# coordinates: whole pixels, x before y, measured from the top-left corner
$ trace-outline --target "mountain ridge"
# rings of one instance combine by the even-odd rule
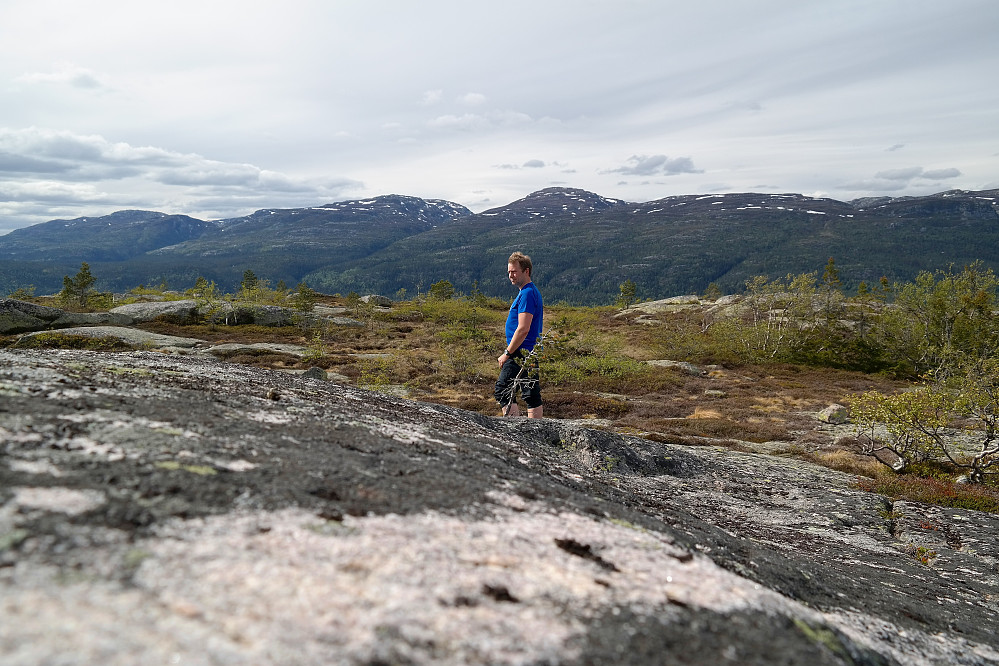
[[[525,250],[536,260],[536,281],[553,298],[584,304],[612,301],[620,283],[630,279],[638,285],[640,296],[653,298],[700,291],[711,283],[735,292],[752,276],[818,271],[833,257],[846,286],[879,279],[910,280],[919,272],[978,260],[999,269],[999,190],[952,190],[923,197],[868,198],[847,202],[792,193],[731,193],[674,195],[647,202],[627,202],[575,188],[545,188],[508,204],[477,213],[450,201],[390,195],[291,209],[262,209],[246,216],[210,221],[149,211],[118,211],[107,216],[49,221],[0,237],[0,291],[33,285],[45,290],[58,289],[62,276],[76,271],[83,260],[91,263],[102,289],[122,290],[148,283],[185,286],[200,275],[232,289],[247,269],[274,283],[294,284],[303,281],[326,293],[420,291],[445,278],[461,291],[477,289],[488,295],[505,295],[509,288],[501,269],[510,251]]]

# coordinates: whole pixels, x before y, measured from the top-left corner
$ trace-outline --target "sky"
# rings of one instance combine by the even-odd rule
[[[393,193],[454,201],[478,212],[509,203],[548,186],[574,187],[638,203],[674,195],[737,192],[798,193],[847,201],[858,197],[924,195],[952,189],[977,190],[999,188],[999,1],[989,0],[563,0],[0,0],[0,234],[46,220],[102,215],[124,209],[153,210],[210,219],[240,216],[260,209],[302,207]]]

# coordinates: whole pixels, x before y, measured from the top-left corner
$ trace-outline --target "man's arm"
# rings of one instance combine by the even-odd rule
[[[518,314],[518,326],[513,335],[507,347],[507,351],[516,351],[526,338],[530,330],[534,314],[527,312],[522,312]],[[500,367],[510,357],[505,351],[498,359]]]

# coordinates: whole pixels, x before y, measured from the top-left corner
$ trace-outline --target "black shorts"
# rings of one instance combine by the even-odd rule
[[[515,400],[517,391],[519,391],[528,407],[533,409],[542,406],[539,375],[536,367],[527,369],[516,379],[522,368],[515,358],[510,358],[502,366],[495,388],[495,396],[501,407],[506,407]]]

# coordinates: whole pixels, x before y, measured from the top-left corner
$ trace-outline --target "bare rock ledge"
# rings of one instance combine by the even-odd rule
[[[199,356],[71,351],[0,350],[0,660],[5,664],[832,664],[999,664],[995,627],[999,618],[999,519],[992,515],[899,502],[856,490],[851,477],[799,461],[711,448],[679,447],[587,429],[557,420],[503,420]]]

